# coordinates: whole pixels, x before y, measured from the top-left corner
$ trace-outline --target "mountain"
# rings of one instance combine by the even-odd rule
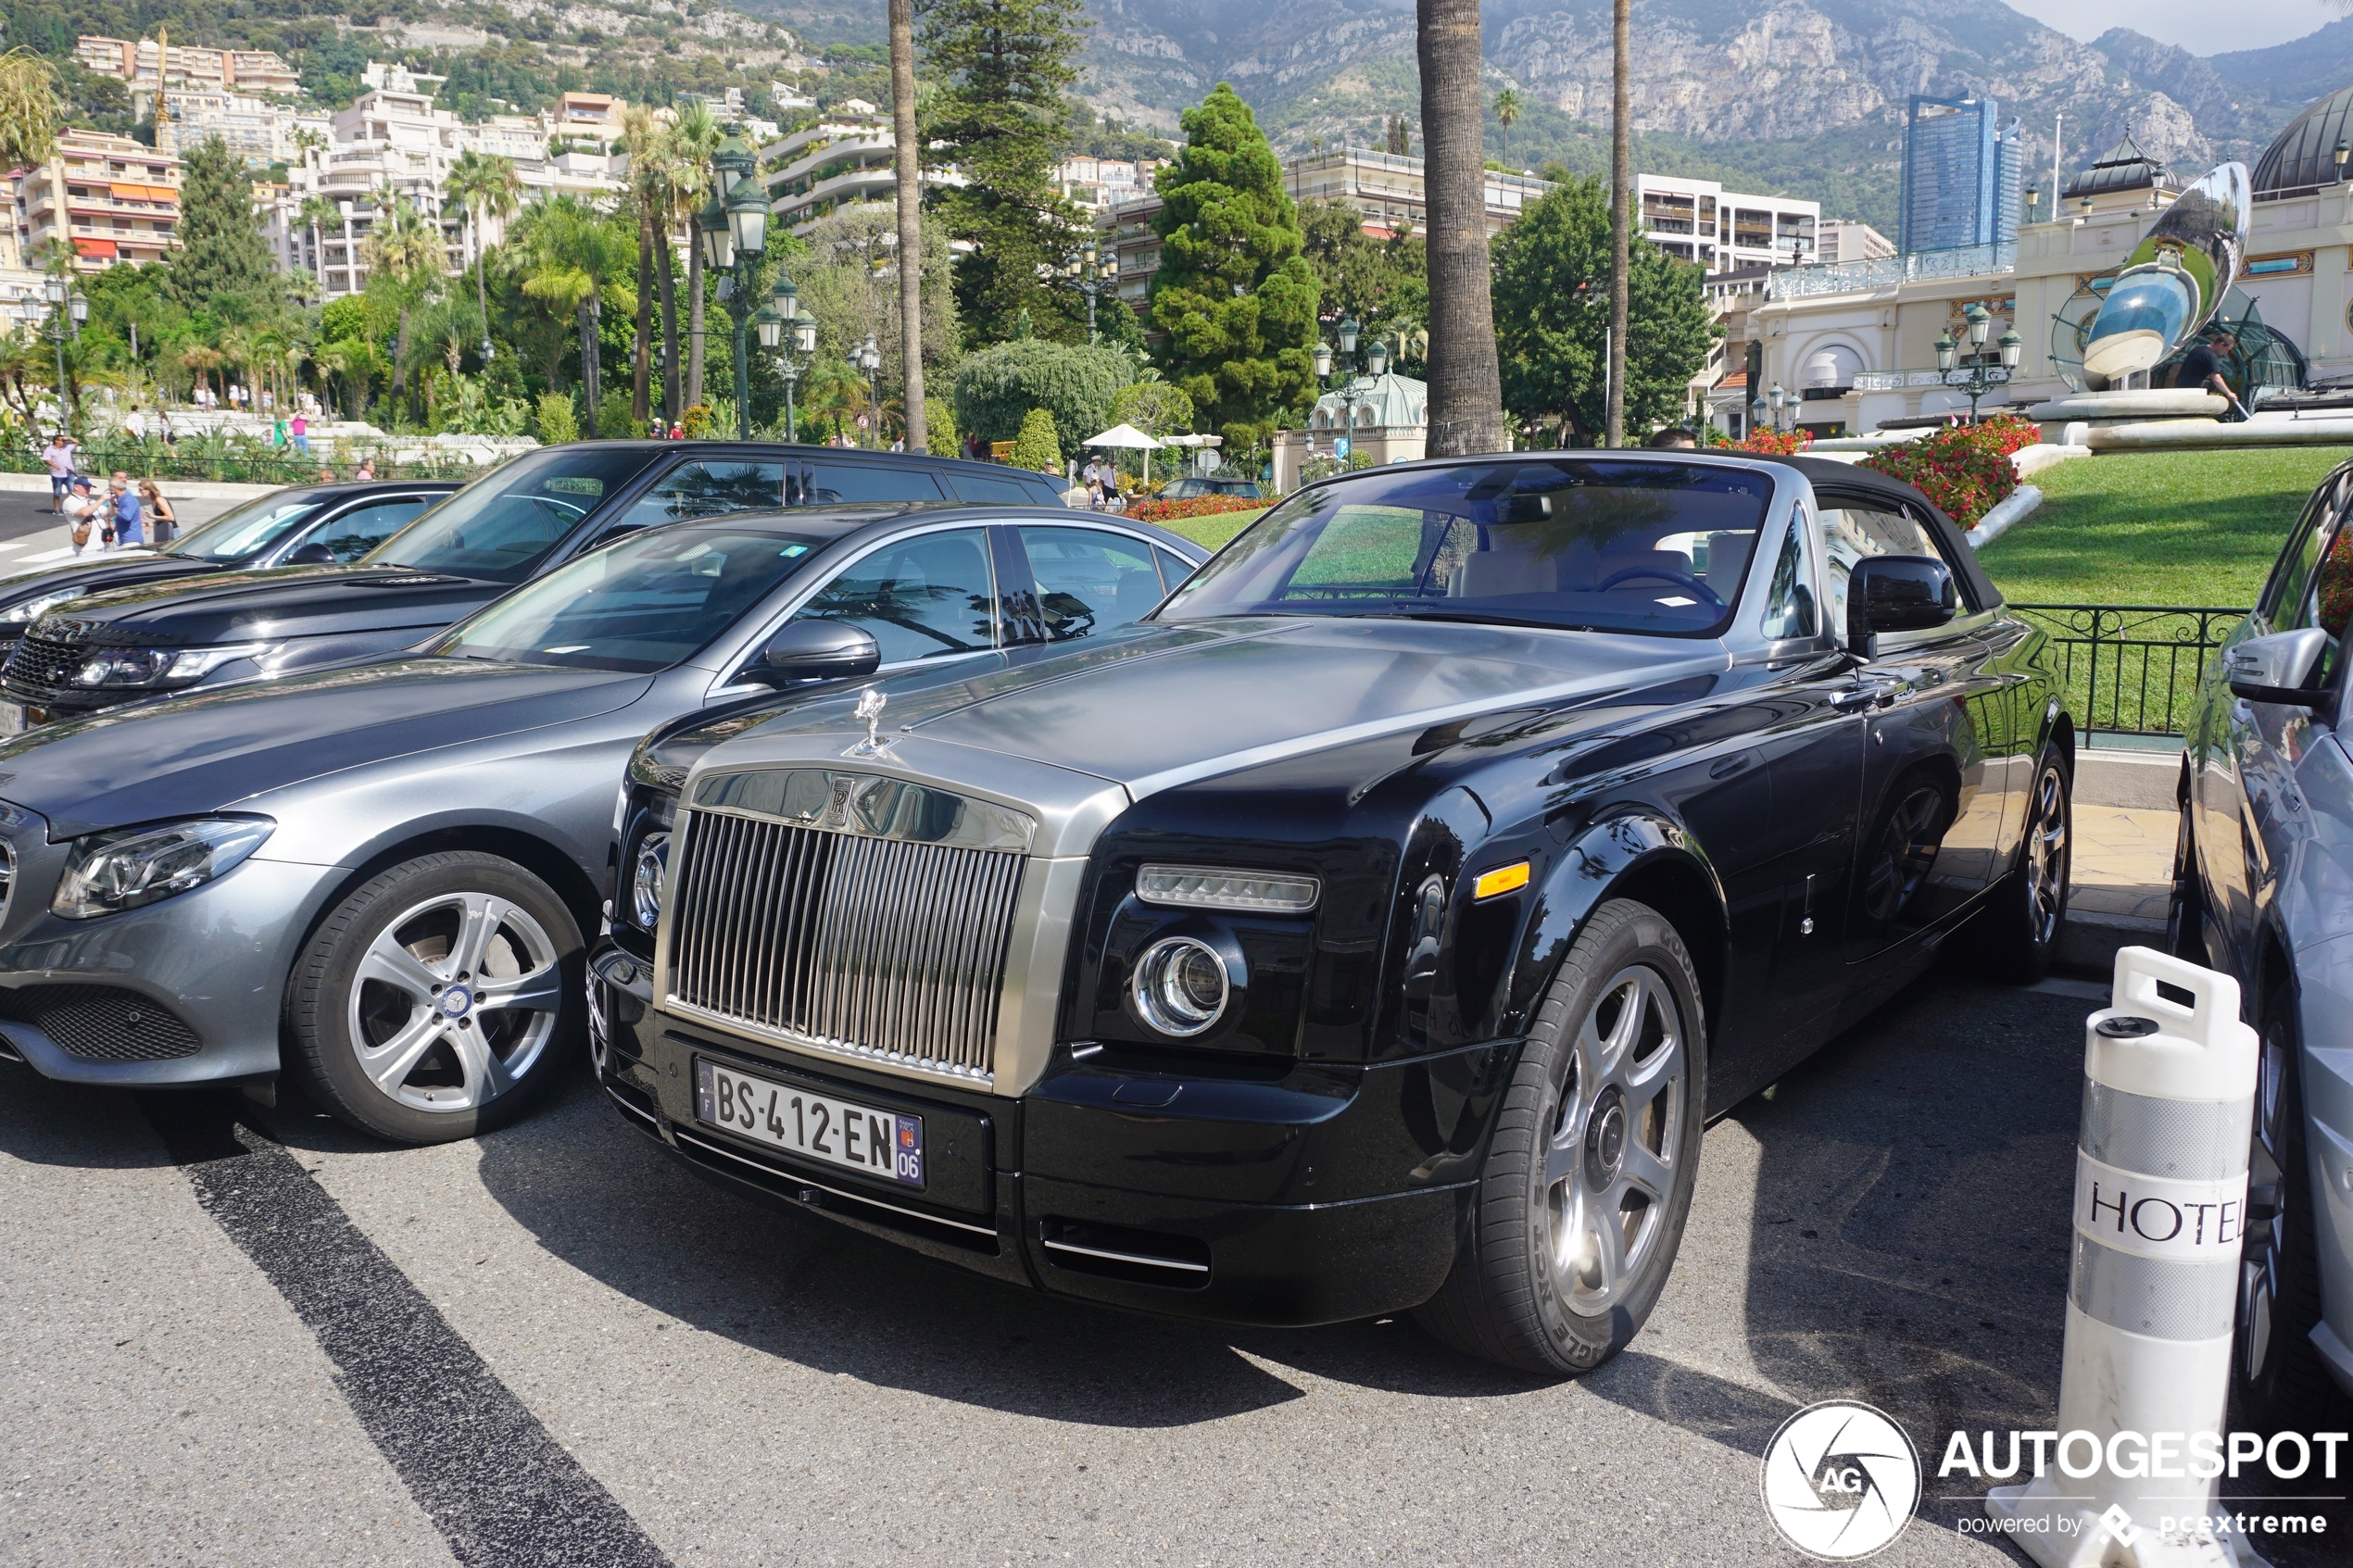
[[[2304,103],[2353,80],[2353,19],[2278,48],[2201,58],[2120,27],[2083,44],[1994,0],[1634,0],[1633,118],[1644,169],[1712,173],[1824,199],[1831,209],[1892,232],[1908,96],[1990,94],[2022,119],[2029,167],[2049,171],[2054,117],[2065,113],[2060,167],[2071,171],[2127,132],[2185,174],[2229,157],[2250,158]],[[1269,10],[1261,0],[1091,0],[1084,94],[1099,109],[1132,121],[1174,128],[1177,113],[1222,79],[1240,91],[1284,151],[1332,142],[1376,143],[1386,115],[1419,116],[1411,0],[1302,0]],[[1598,168],[1610,96],[1609,0],[1489,0],[1485,33],[1491,87],[1516,84],[1533,106],[1510,133],[1510,162],[1526,167],[1555,157],[1574,169]],[[883,0],[736,0],[747,11],[782,22],[813,42],[880,38]],[[1503,152],[1502,129],[1490,121],[1490,153]]]

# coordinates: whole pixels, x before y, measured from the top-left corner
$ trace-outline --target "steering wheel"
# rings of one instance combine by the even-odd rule
[[[1601,583],[1596,591],[1606,591],[1624,582],[1646,577],[1659,579],[1679,586],[1687,587],[1703,596],[1711,608],[1722,609],[1726,602],[1703,581],[1692,575],[1660,566],[1638,565],[1620,570]]]

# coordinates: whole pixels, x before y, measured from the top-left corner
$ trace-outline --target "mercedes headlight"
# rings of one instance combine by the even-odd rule
[[[52,901],[52,912],[67,919],[82,920],[148,905],[214,881],[247,858],[266,841],[276,825],[267,818],[198,819],[159,827],[124,829],[92,834],[75,840]]]
[[[1210,945],[1194,937],[1166,937],[1149,947],[1138,961],[1131,981],[1131,997],[1140,1019],[1157,1033],[1178,1039],[1196,1035],[1209,1029],[1224,1012],[1230,994],[1230,984],[1224,958]]]
[[[630,911],[635,923],[648,934],[655,930],[660,916],[662,881],[666,872],[667,852],[670,837],[669,834],[657,832],[648,834],[639,844],[633,863],[630,888]]]

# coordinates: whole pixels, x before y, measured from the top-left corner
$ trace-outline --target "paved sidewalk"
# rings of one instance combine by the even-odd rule
[[[2175,812],[2077,803],[2073,811],[2074,843],[2070,915],[2096,917],[2109,923],[2135,919],[2161,926],[2166,918],[2177,831]]]

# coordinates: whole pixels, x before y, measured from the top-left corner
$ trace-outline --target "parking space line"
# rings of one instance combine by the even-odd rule
[[[69,546],[49,551],[40,554],[23,558],[23,563],[43,562],[63,558],[76,553],[72,547]]]
[[[334,1364],[338,1386],[361,1424],[445,1538],[454,1558],[471,1568],[671,1568],[668,1560],[628,1513],[513,1394],[417,1287],[282,1145],[239,1123],[209,1097],[157,1096],[146,1100],[147,1115],[193,1184],[200,1205],[281,1293]]]

